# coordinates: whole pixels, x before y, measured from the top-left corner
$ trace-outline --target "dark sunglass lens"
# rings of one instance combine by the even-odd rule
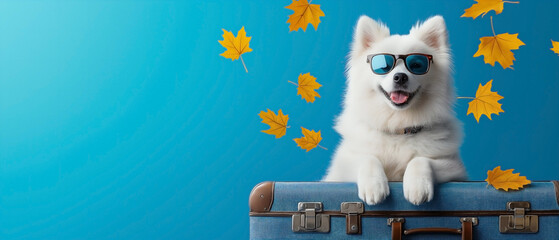
[[[392,68],[394,65],[394,58],[390,55],[376,55],[372,57],[371,62],[371,66],[374,73],[379,74],[385,74],[389,72]]]
[[[406,64],[410,72],[414,74],[424,74],[428,71],[429,67],[429,60],[427,56],[421,55],[411,55],[406,58]]]

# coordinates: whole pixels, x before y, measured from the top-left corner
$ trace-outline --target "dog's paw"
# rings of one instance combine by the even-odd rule
[[[415,178],[413,177],[404,177],[403,186],[404,195],[407,200],[411,203],[415,205],[419,205],[425,202],[428,202],[432,200],[434,195],[434,186],[432,178],[424,177]]]
[[[378,177],[363,177],[358,179],[357,186],[358,184],[358,192],[359,198],[365,202],[370,205],[375,205],[381,202],[388,196],[390,192],[388,182],[386,178]]]

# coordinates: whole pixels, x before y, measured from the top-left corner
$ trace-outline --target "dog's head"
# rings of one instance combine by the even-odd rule
[[[376,92],[378,96],[383,98],[385,103],[393,109],[397,111],[405,110],[414,106],[436,101],[445,105],[451,105],[453,93],[449,75],[451,64],[446,26],[444,20],[441,16],[435,16],[430,18],[423,23],[412,27],[408,35],[390,35],[389,29],[384,25],[373,20],[366,16],[362,16],[356,26],[348,68],[351,81],[358,81],[358,87],[363,91]]]

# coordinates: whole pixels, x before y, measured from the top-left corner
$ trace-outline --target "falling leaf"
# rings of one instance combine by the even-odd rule
[[[250,52],[253,50],[249,47],[249,43],[252,37],[246,37],[246,33],[243,26],[238,32],[237,37],[234,36],[232,32],[223,29],[223,36],[224,40],[218,41],[221,45],[227,49],[227,50],[220,55],[226,58],[229,58],[233,60],[240,58],[242,62],[246,72],[248,72],[247,68],[241,55],[248,52]]]
[[[311,4],[305,0],[292,0],[291,4],[285,7],[286,8],[294,11],[294,13],[289,16],[287,23],[290,23],[290,31],[298,31],[299,28],[302,28],[305,32],[309,23],[313,25],[316,31],[319,23],[321,22],[319,18],[325,16],[324,12],[320,9],[320,5],[315,4]]]
[[[297,145],[303,149],[307,150],[307,152],[312,149],[318,146],[326,150],[327,149],[323,147],[319,145],[319,144],[322,139],[320,129],[317,133],[313,130],[309,130],[301,126],[304,137],[292,139],[297,143]]]
[[[526,185],[532,183],[524,176],[519,176],[519,173],[513,174],[514,169],[510,169],[502,171],[500,165],[495,168],[487,172],[488,176],[485,180],[496,189],[502,189],[506,191],[511,190],[518,190]]]
[[[298,84],[290,81],[287,81],[299,87],[296,89],[298,90],[297,94],[299,95],[308,102],[314,103],[313,102],[315,101],[315,97],[322,97],[314,90],[320,88],[322,85],[317,82],[316,83],[316,78],[308,73],[304,74],[300,74],[298,78]]]
[[[477,18],[480,14],[482,17],[490,11],[493,10],[498,14],[499,14],[503,11],[504,7],[504,3],[520,3],[516,1],[514,2],[510,1],[496,0],[476,0],[477,3],[473,4],[470,8],[466,9],[465,8],[465,13],[460,17],[472,17],[473,19]]]
[[[478,51],[474,54],[474,58],[483,55],[484,55],[484,61],[494,66],[495,62],[499,62],[504,69],[508,68],[513,65],[514,55],[511,50],[517,50],[520,46],[525,45],[522,41],[517,38],[518,34],[511,34],[507,33],[495,35],[495,32],[493,28],[493,23],[491,17],[491,24],[493,31],[493,37],[484,37],[480,38],[481,42],[478,47]]]
[[[559,54],[559,42],[555,41],[552,40],[552,46],[554,47],[550,48],[553,52],[554,52],[558,54]]]
[[[517,50],[520,46],[525,45],[522,41],[517,38],[518,34],[513,34],[505,33],[490,37],[484,37],[480,38],[481,42],[476,53],[475,53],[474,57],[484,55],[484,61],[494,66],[495,62],[499,62],[504,69],[508,68],[513,65],[514,55],[511,50]]]
[[[262,111],[258,114],[262,119],[262,123],[268,124],[271,128],[267,130],[262,130],[262,132],[272,135],[275,135],[277,139],[285,135],[286,131],[288,119],[288,115],[283,114],[281,109],[278,110],[278,114],[277,115],[272,111],[269,109],[267,109],[267,112]]]
[[[495,114],[499,115],[500,112],[504,112],[501,107],[501,104],[497,102],[504,98],[496,93],[498,92],[491,92],[492,80],[491,80],[483,86],[480,83],[476,93],[476,97],[470,102],[469,101],[469,106],[467,114],[473,113],[478,123],[482,114],[486,115],[491,121],[491,114]]]

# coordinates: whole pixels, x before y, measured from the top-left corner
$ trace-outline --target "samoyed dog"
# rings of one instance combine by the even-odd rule
[[[415,206],[433,199],[435,183],[466,179],[466,171],[460,158],[459,149],[462,142],[462,126],[455,116],[453,109],[455,97],[453,81],[450,75],[452,65],[446,26],[442,16],[434,16],[410,29],[409,35],[390,35],[388,27],[363,15],[358,21],[347,66],[347,85],[342,114],[337,118],[335,129],[342,137],[327,173],[322,181],[349,181],[357,183],[359,197],[368,204],[373,205],[382,202],[390,193],[388,181],[403,181],[404,197]]]

